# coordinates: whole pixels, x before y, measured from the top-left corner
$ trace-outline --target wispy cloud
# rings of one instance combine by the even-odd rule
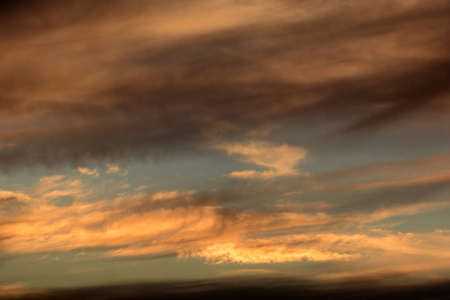
[[[78,167],[77,170],[79,173],[92,176],[94,177],[98,177],[99,175],[99,171],[98,173],[97,169],[90,170],[87,168]]]
[[[28,295],[37,296],[41,295],[45,295],[45,292],[34,289],[27,288],[24,284],[20,283],[13,283],[15,284],[1,285],[0,286],[0,299],[14,299],[23,297]]]
[[[307,151],[300,147],[292,146],[285,144],[277,146],[263,141],[250,141],[243,143],[224,143],[214,146],[218,149],[226,151],[231,156],[243,162],[253,164],[271,169],[267,171],[257,171],[253,170],[237,171],[231,173],[227,176],[234,178],[243,179],[268,179],[285,175],[294,175],[298,174],[298,170],[294,167],[306,156]]]
[[[7,238],[2,241],[2,250],[8,253],[23,254],[45,252],[63,252],[79,249],[103,249],[103,257],[125,257],[154,256],[176,253],[181,257],[201,257],[212,263],[282,263],[307,260],[312,261],[357,260],[379,250],[388,253],[396,251],[411,255],[446,257],[444,249],[448,240],[446,231],[418,235],[399,235],[385,231],[384,236],[376,237],[382,232],[370,230],[364,233],[352,234],[344,233],[350,224],[363,228],[368,224],[395,216],[417,214],[448,205],[448,202],[395,203],[366,210],[336,210],[329,215],[330,206],[317,206],[313,212],[295,212],[295,207],[283,212],[284,207],[278,207],[276,211],[262,212],[234,207],[212,206],[216,192],[202,193],[195,191],[162,191],[151,194],[143,193],[123,194],[113,199],[93,202],[87,201],[95,195],[83,191],[84,185],[77,183],[66,176],[43,177],[31,196],[5,192],[12,200],[3,204],[9,206],[22,203],[20,210],[5,217],[6,225],[0,225],[0,235]],[[53,203],[54,198],[76,194],[77,200],[67,206],[58,206]],[[314,232],[307,234],[292,234],[292,230],[303,228]],[[430,248],[425,243],[412,243],[419,237],[435,244]],[[329,234],[323,232],[331,231],[343,233]],[[436,244],[438,238],[442,240],[443,244]],[[268,234],[275,237],[264,237]]]
[[[108,164],[106,165],[107,167],[107,172],[108,174],[112,173],[116,173],[120,172],[120,167],[116,164]]]

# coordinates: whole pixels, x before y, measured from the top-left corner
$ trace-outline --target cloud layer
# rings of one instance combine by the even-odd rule
[[[3,217],[0,232],[3,253],[9,255],[24,255],[34,253],[53,253],[75,251],[82,253],[88,250],[88,258],[104,259],[108,258],[157,257],[164,255],[176,255],[181,258],[199,257],[212,264],[234,263],[245,264],[280,263],[310,261],[356,261],[366,265],[362,269],[377,269],[377,262],[401,255],[404,259],[397,264],[397,268],[411,267],[424,268],[423,263],[432,269],[442,267],[437,261],[448,259],[447,249],[450,241],[446,230],[423,233],[404,233],[376,227],[379,222],[398,216],[411,216],[450,206],[447,198],[433,194],[427,198],[428,193],[437,189],[435,180],[408,179],[406,185],[394,180],[383,184],[371,183],[361,184],[357,189],[366,192],[336,203],[285,201],[266,205],[265,209],[250,206],[245,207],[238,204],[244,200],[251,202],[268,193],[266,189],[254,189],[251,185],[247,188],[201,191],[160,191],[151,193],[138,191],[121,192],[115,198],[92,201],[101,197],[105,184],[117,186],[114,182],[108,181],[94,185],[90,184],[87,177],[58,175],[43,178],[26,193],[1,191]],[[419,165],[416,173],[422,169],[428,170],[429,165],[421,162],[433,162],[432,157],[415,162],[367,167],[367,170]],[[317,190],[315,184],[289,187],[282,182],[273,182],[267,186],[275,190],[279,187],[293,191],[299,188]],[[265,162],[258,148],[258,153],[241,151],[250,157],[252,162]],[[310,180],[333,180],[333,175],[325,175],[301,177]],[[331,190],[344,192],[356,190],[354,186],[333,186]],[[348,176],[364,174],[364,169],[340,171]],[[448,191],[448,174],[444,178],[438,177],[441,188]],[[283,145],[281,153],[289,160],[284,150],[292,148]],[[280,161],[275,157],[269,165],[277,165]],[[294,156],[298,158],[298,152],[293,150]],[[415,262],[417,256],[421,258],[419,263]],[[239,145],[238,150],[246,149]]]
[[[449,48],[447,36],[449,28],[447,17],[450,8],[446,1],[372,1],[337,3],[330,1],[266,1],[243,3],[236,1],[188,2],[184,3],[141,1],[114,2],[107,6],[86,1],[69,4],[50,1],[40,1],[35,4],[9,5],[3,9],[2,28],[14,28],[3,35],[0,81],[1,100],[0,167],[8,172],[24,166],[71,164],[75,166],[96,160],[113,159],[161,159],[172,155],[191,154],[211,142],[211,137],[236,137],[290,120],[303,120],[314,126],[319,119],[342,120],[337,132],[358,132],[382,127],[396,120],[425,120],[430,113],[437,113],[443,121],[448,115],[448,94]],[[255,174],[246,172],[240,175],[271,177],[271,173]]]

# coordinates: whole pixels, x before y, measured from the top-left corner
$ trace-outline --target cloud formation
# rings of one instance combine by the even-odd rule
[[[232,143],[218,144],[215,148],[226,151],[231,156],[243,162],[253,164],[271,169],[268,171],[260,171],[260,172],[252,170],[236,171],[229,174],[229,177],[241,179],[268,179],[279,176],[288,175],[295,175],[299,173],[295,168],[298,162],[302,160],[306,155],[307,151],[300,147],[290,146],[286,144],[278,146],[262,141],[250,141],[243,143]]]
[[[448,116],[449,58],[447,33],[449,29],[447,18],[450,7],[446,1],[387,1],[338,4],[333,1],[304,1],[297,3],[290,1],[267,1],[247,3],[218,1],[187,3],[141,1],[115,2],[107,6],[84,1],[71,4],[49,1],[40,1],[28,7],[24,4],[9,5],[2,12],[2,27],[15,29],[3,34],[0,113],[2,117],[0,137],[0,167],[6,171],[37,165],[55,166],[68,163],[76,167],[96,160],[131,159],[161,159],[176,155],[197,153],[214,136],[237,137],[288,121],[299,122],[297,126],[317,126],[320,119],[347,120],[337,131],[351,133],[383,127],[397,120],[424,120],[432,112],[443,120]],[[258,176],[271,177],[272,173],[246,173],[237,176],[246,177]]]
[[[99,171],[98,173],[97,169],[90,170],[87,168],[78,167],[77,170],[79,173],[92,176],[97,177],[99,176]]]
[[[286,203],[276,205],[266,212],[237,206],[226,207],[218,205],[225,200],[227,192],[209,191],[161,191],[150,194],[138,191],[130,194],[123,193],[111,200],[91,201],[98,196],[95,188],[82,181],[61,175],[42,178],[28,194],[2,191],[4,213],[0,233],[3,253],[22,255],[37,253],[101,250],[101,255],[97,259],[107,258],[156,257],[173,254],[182,257],[200,257],[213,264],[233,263],[246,264],[279,263],[310,261],[358,261],[362,258],[372,256],[381,250],[374,260],[401,253],[411,256],[410,264],[416,255],[433,260],[447,258],[448,232],[443,231],[419,234],[405,233],[377,230],[368,230],[373,223],[397,216],[414,215],[450,205],[448,201],[425,202],[421,201],[391,201],[377,202],[371,205],[365,201],[316,206],[310,211],[304,206]],[[359,233],[347,232],[350,224],[365,229]],[[72,201],[65,204],[61,200],[68,196],[72,197]],[[293,230],[299,232],[310,232],[293,234]]]
[[[112,173],[116,173],[120,172],[120,169],[118,165],[116,164],[109,164],[105,165],[107,166],[107,172],[108,174]]]
[[[0,5],[0,258],[5,265],[33,260],[45,266],[67,263],[69,271],[60,281],[75,285],[76,271],[75,265],[96,261],[100,265],[148,259],[151,263],[208,264],[208,269],[188,276],[206,276],[223,273],[240,274],[239,269],[270,270],[271,274],[296,268],[303,277],[331,282],[398,272],[409,278],[449,278],[449,234],[446,219],[450,206],[449,193],[450,74],[450,2],[443,0],[410,0],[344,1],[322,0],[287,1],[270,0],[252,1],[224,0],[196,1],[112,0],[107,2],[38,0],[32,3],[16,1]],[[25,289],[0,269],[0,293],[13,295]],[[23,281],[39,285],[49,278],[27,279]],[[130,267],[124,274],[145,279]]]

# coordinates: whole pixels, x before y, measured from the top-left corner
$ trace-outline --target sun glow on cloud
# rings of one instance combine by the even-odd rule
[[[252,264],[271,263],[282,263],[304,261],[320,261],[343,260],[348,260],[359,256],[356,254],[343,254],[331,252],[324,252],[311,248],[301,249],[303,248],[289,248],[282,243],[270,244],[271,240],[265,240],[254,243],[252,240],[249,244],[236,244],[232,243],[220,244],[214,244],[194,253],[189,254],[194,257],[202,257],[207,259],[207,261],[215,264],[230,263]]]
[[[292,146],[285,144],[277,146],[267,142],[259,141],[249,141],[244,143],[221,143],[216,146],[217,149],[225,151],[232,157],[245,163],[253,164],[271,169],[267,171],[258,171],[252,170],[236,171],[229,174],[229,177],[240,179],[269,179],[280,176],[287,175],[297,175],[299,171],[295,167],[301,160],[305,158],[307,151],[300,147]]]
[[[433,257],[443,259],[449,257],[445,249],[450,246],[447,230],[427,234],[397,233],[386,230],[368,230],[370,224],[393,216],[412,215],[447,206],[450,202],[406,203],[377,208],[375,210],[338,213],[339,206],[328,205],[298,206],[301,212],[296,212],[297,206],[287,203],[274,205],[272,212],[261,212],[236,208],[231,210],[207,203],[218,196],[213,190],[208,195],[197,191],[170,191],[123,193],[111,200],[89,201],[96,189],[87,182],[63,174],[40,179],[29,194],[7,191],[0,191],[1,205],[8,214],[3,215],[4,224],[0,226],[0,235],[5,237],[2,246],[4,252],[24,255],[28,253],[56,253],[76,250],[103,249],[103,254],[97,258],[153,256],[175,253],[181,258],[204,258],[207,263],[216,264],[232,263],[245,264],[336,261],[358,261],[362,258],[371,256],[380,251],[378,259],[397,253],[413,256]],[[283,170],[291,169],[292,163],[301,157],[300,150],[286,146],[276,149],[287,156],[283,158],[266,156],[267,144],[258,144],[247,147],[240,145],[229,148],[230,153],[244,155],[244,159],[261,165],[276,166]],[[368,229],[364,232],[354,234],[344,233],[349,223]],[[292,234],[292,229],[316,228],[317,232],[308,234]],[[74,200],[70,205],[55,205],[58,198],[72,196]],[[342,233],[330,234],[323,231],[337,231]],[[263,237],[268,234],[277,234],[272,237]]]
[[[89,175],[94,177],[98,177],[99,175],[99,171],[98,173],[97,169],[89,170],[88,168],[84,168],[81,167],[77,168],[77,171],[82,174]]]
[[[30,289],[26,288],[23,284],[19,283],[15,283],[15,284],[4,285],[0,285],[0,299],[12,299],[19,298],[26,295],[31,295],[35,296],[40,294],[44,294],[42,291]]]

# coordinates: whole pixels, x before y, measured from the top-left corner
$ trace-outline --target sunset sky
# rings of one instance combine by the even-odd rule
[[[0,297],[20,296],[57,288],[81,288],[141,282],[164,282],[240,278],[286,278],[318,283],[374,278],[386,284],[413,284],[450,279],[450,0],[265,0],[251,1],[227,0],[181,1],[163,0],[56,1],[11,1],[0,4]]]

